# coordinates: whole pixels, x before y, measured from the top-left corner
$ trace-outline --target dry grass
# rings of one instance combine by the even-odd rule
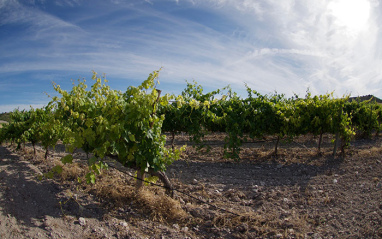
[[[148,214],[153,220],[162,222],[165,221],[183,221],[187,218],[187,214],[181,207],[179,202],[167,196],[162,192],[157,193],[148,187],[143,188],[137,192],[135,185],[134,185],[110,174],[114,174],[108,172],[108,175],[103,176],[97,180],[96,184],[91,187],[96,196],[103,199],[107,199],[108,201],[113,203],[114,206],[119,207],[123,207],[132,203],[138,205],[139,209],[145,214]]]
[[[382,153],[382,147],[374,146],[373,147],[365,149],[359,149],[357,154],[362,158],[366,158],[377,157],[381,155]]]
[[[76,163],[72,163],[74,164],[67,164],[62,167],[62,172],[59,176],[59,178],[63,181],[74,181],[78,179],[79,178],[84,178],[84,177],[86,173],[86,166],[82,165],[84,164]]]
[[[270,208],[266,214],[260,213],[251,212],[243,214],[239,216],[235,216],[224,214],[216,216],[213,220],[214,226],[222,228],[228,228],[232,230],[240,233],[240,238],[244,238],[253,236],[255,234],[259,235],[270,236],[277,234],[282,234],[286,239],[289,236],[298,238],[303,236],[303,232],[307,231],[309,227],[307,220],[308,215],[300,215],[296,213],[292,213],[287,217],[283,217],[280,213]],[[275,230],[277,228],[280,230]]]
[[[119,177],[113,176],[111,172],[107,172],[103,175],[98,177],[96,182],[93,186],[92,184],[89,189],[93,191],[97,197],[108,200],[116,206],[121,207],[128,204],[134,200],[134,196],[135,192],[134,187]]]
[[[44,159],[44,152],[41,151],[36,149],[36,155],[35,157],[33,147],[30,147],[26,146],[25,149],[22,145],[21,148],[18,153],[22,155],[26,160],[32,160],[38,162],[43,161]],[[16,144],[13,149],[16,151]]]
[[[187,214],[181,207],[179,202],[163,194],[155,194],[147,188],[142,188],[136,195],[136,201],[143,207],[145,211],[149,212],[151,216],[154,220],[161,221],[174,221],[181,222],[188,218]]]
[[[62,181],[73,181],[79,178],[83,180],[81,180],[82,187],[104,201],[110,207],[116,208],[121,207],[125,207],[133,204],[137,206],[137,210],[150,216],[153,220],[162,222],[167,221],[167,222],[172,221],[182,222],[188,217],[187,213],[182,209],[179,202],[165,195],[164,190],[159,190],[146,187],[143,188],[137,192],[134,180],[128,180],[123,177],[123,174],[113,169],[108,170],[103,172],[102,175],[98,176],[95,185],[86,185],[85,174],[88,172],[85,165],[78,163],[74,163],[71,165],[67,165],[63,166],[63,171],[59,177]]]

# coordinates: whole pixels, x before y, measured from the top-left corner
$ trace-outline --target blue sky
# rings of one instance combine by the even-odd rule
[[[69,91],[73,80],[86,77],[91,84],[92,69],[101,74],[105,73],[111,87],[124,91],[129,85],[137,85],[147,77],[149,73],[162,67],[159,88],[166,93],[179,94],[186,85],[185,81],[197,81],[208,91],[230,85],[235,92],[245,97],[245,84],[264,94],[276,92],[283,93],[289,97],[295,93],[303,97],[308,89],[314,94],[323,94],[334,91],[335,96],[340,97],[345,94],[356,96],[370,94],[382,98],[382,33],[381,28],[382,0],[183,0],[0,0],[0,112],[11,111],[16,108],[42,107],[50,100],[46,94],[54,94],[51,82],[56,82]]]

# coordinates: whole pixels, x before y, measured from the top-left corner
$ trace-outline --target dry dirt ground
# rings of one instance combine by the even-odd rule
[[[205,138],[212,148],[199,150],[188,146],[181,159],[168,168],[167,173],[176,190],[175,199],[167,197],[162,187],[146,186],[139,193],[135,189],[134,171],[123,173],[111,168],[98,177],[95,185],[87,185],[84,179],[87,169],[83,152],[75,153],[76,162],[71,165],[64,165],[62,174],[56,174],[51,180],[40,176],[48,173],[65,153],[62,146],[58,146],[45,162],[43,158],[44,152],[40,147],[34,159],[30,145],[17,152],[13,146],[3,144],[0,148],[0,238],[207,238],[382,238],[382,139],[355,140],[348,150],[344,159],[332,156],[331,136],[326,136],[320,155],[316,152],[317,138],[308,136],[296,139],[292,142],[282,142],[277,157],[272,154],[274,142],[267,140],[244,144],[240,162],[223,158],[222,135],[213,135]],[[177,136],[176,145],[188,143],[186,137]]]

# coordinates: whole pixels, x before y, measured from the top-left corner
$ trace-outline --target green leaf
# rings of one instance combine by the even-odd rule
[[[61,174],[63,170],[63,169],[60,165],[56,165],[56,166],[52,168],[52,171],[58,174]]]
[[[127,158],[128,158],[129,161],[133,160],[134,158],[133,154],[129,154]]]
[[[97,157],[96,156],[92,156],[88,161],[89,165],[94,165],[96,163],[97,159]]]
[[[90,172],[88,173],[87,173],[85,177],[87,182],[87,184],[95,184],[96,178],[94,173]]]
[[[129,132],[128,135],[128,136],[130,140],[131,141],[135,142],[135,135],[134,135]]]
[[[151,185],[151,183],[155,183],[160,179],[156,176],[149,176],[151,177],[146,177],[144,180],[144,184],[147,186]]]
[[[45,178],[52,179],[54,175],[54,173],[52,171],[48,171],[50,172],[44,174],[44,176]]]
[[[66,163],[72,164],[73,162],[73,156],[70,154],[69,154],[65,156],[61,159],[61,162],[64,164],[68,164]]]
[[[91,167],[91,168],[94,172],[95,174],[99,175],[100,173],[100,165],[98,164],[93,164]]]

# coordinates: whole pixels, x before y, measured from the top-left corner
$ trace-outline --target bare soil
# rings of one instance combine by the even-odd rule
[[[223,158],[223,135],[215,134],[205,138],[211,148],[198,150],[189,145],[180,160],[168,167],[167,174],[174,185],[176,195],[174,199],[167,197],[163,188],[155,186],[147,186],[137,193],[135,186],[134,171],[123,173],[112,168],[98,175],[96,185],[88,185],[84,182],[87,171],[85,156],[82,152],[75,153],[76,163],[63,166],[63,172],[50,179],[40,177],[53,168],[65,154],[64,147],[60,144],[45,162],[43,150],[39,147],[37,157],[33,156],[31,147],[27,145],[25,149],[17,151],[11,145],[1,145],[0,150],[0,238],[208,238],[382,238],[382,139],[355,140],[346,152],[346,157],[332,156],[331,135],[325,136],[321,153],[317,153],[317,138],[310,136],[298,138],[291,142],[281,142],[277,157],[273,153],[274,142],[270,139],[244,144],[239,161]],[[189,144],[187,137],[177,136],[176,145]]]

